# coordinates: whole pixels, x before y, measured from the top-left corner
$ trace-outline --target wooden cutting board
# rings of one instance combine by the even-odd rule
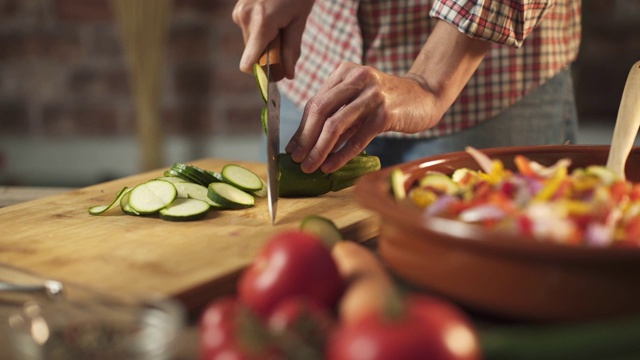
[[[168,222],[155,217],[126,216],[118,207],[100,216],[89,216],[87,209],[91,206],[110,203],[121,188],[129,187],[161,175],[165,168],[144,173],[6,207],[0,209],[0,261],[35,273],[41,276],[92,288],[98,291],[121,294],[135,301],[155,296],[167,296],[182,301],[192,314],[200,309],[214,297],[234,292],[236,279],[269,237],[280,231],[297,228],[304,216],[312,214],[322,215],[334,221],[348,238],[359,241],[365,241],[378,236],[378,218],[371,212],[360,207],[352,198],[352,188],[311,198],[280,198],[275,226],[270,224],[267,198],[257,198],[255,207],[242,210],[210,211],[205,219],[191,222]],[[245,166],[266,179],[266,166],[262,163],[235,161],[220,159],[202,159],[190,163],[209,170],[219,171],[223,165],[232,162]]]

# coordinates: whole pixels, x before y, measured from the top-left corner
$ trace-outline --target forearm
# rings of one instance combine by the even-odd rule
[[[471,38],[459,32],[456,27],[441,20],[435,27],[406,76],[419,82],[423,88],[434,95],[434,105],[439,114],[443,115],[455,100],[476,70],[491,46],[491,42]]]

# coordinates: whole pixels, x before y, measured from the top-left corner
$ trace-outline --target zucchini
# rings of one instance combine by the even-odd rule
[[[223,209],[223,206],[215,202],[208,197],[208,188],[199,184],[185,182],[183,183],[175,184],[178,194],[178,198],[189,198],[203,201],[207,203],[211,207],[217,209]]]
[[[640,316],[632,316],[627,318],[603,320],[586,323],[527,326],[498,326],[494,329],[490,328],[480,331],[480,342],[485,360],[537,360],[541,359],[550,360],[579,359],[583,360],[598,359],[620,360],[625,359],[640,359]]]
[[[125,214],[132,215],[142,215],[139,213],[130,206],[129,201],[131,190],[132,189],[128,189],[123,195],[120,201],[120,206],[122,210]]]
[[[267,104],[268,95],[268,78],[266,73],[262,67],[256,62],[253,66],[253,70],[256,81],[257,82],[260,94],[265,104]]]
[[[339,191],[354,185],[358,178],[368,173],[379,170],[381,167],[379,158],[375,156],[370,156],[362,153],[352,159],[339,169],[332,173],[326,174],[319,170],[309,174],[305,173],[301,170],[300,165],[292,160],[290,154],[282,153],[278,155],[279,171],[279,196],[284,197],[309,197],[322,195],[334,191]]]
[[[428,188],[436,190],[445,194],[452,195],[456,194],[460,189],[457,183],[453,181],[451,177],[443,173],[437,172],[429,172],[418,180],[419,186],[423,188]]]
[[[90,207],[88,210],[90,215],[100,215],[113,208],[118,204],[119,204],[121,200],[123,195],[129,190],[129,188],[125,186],[118,192],[114,199],[110,204],[106,205],[99,205]]]
[[[261,190],[263,187],[263,182],[260,177],[251,171],[239,165],[233,164],[229,164],[222,167],[221,173],[223,181],[238,188],[247,192],[252,192]]]
[[[169,181],[175,184],[178,183],[183,183],[188,182],[188,181],[178,176],[163,176],[156,178],[156,179]]]
[[[200,200],[188,198],[178,198],[164,208],[159,210],[159,217],[164,220],[171,221],[189,221],[198,220],[204,217],[211,206],[207,202]]]
[[[154,179],[135,186],[131,191],[129,198],[129,204],[131,208],[140,214],[149,214],[154,213],[165,207],[173,202],[177,196],[177,190],[173,183],[163,180]]]
[[[174,163],[170,170],[178,176],[190,182],[196,183],[204,186],[208,186],[211,182],[215,182],[220,181],[210,173],[196,166],[187,164],[179,163]]]
[[[208,187],[208,198],[224,207],[231,209],[239,209],[253,207],[255,204],[255,198],[250,194],[230,184],[222,182],[210,183]]]
[[[344,239],[343,235],[333,221],[325,217],[318,215],[309,215],[304,217],[300,224],[300,230],[318,237],[321,240],[330,248],[336,243]]]
[[[267,193],[266,181],[250,170],[237,164],[228,164],[223,167],[220,172],[203,169],[194,165],[176,162],[160,176],[139,184],[132,188],[126,187],[121,189],[110,204],[93,206],[89,208],[89,214],[94,215],[99,215],[119,205],[124,214],[141,216],[148,215],[158,215],[161,219],[173,221],[187,221],[199,219],[205,216],[206,211],[213,209],[239,209],[255,206],[255,197],[266,197]],[[185,200],[196,200],[203,202],[206,206],[198,202]],[[210,187],[211,184],[221,184]]]
[[[407,195],[407,192],[405,186],[405,182],[408,176],[399,168],[394,168],[390,174],[390,188],[395,200],[398,201],[405,199]]]

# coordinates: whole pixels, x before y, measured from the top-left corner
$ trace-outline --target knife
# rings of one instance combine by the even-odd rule
[[[266,72],[268,81],[267,102],[267,163],[268,169],[267,178],[269,209],[271,224],[275,224],[278,198],[278,164],[280,119],[280,96],[276,82],[280,80],[284,77],[284,73],[281,61],[281,40],[279,34],[269,45],[266,51],[259,60],[259,64]]]

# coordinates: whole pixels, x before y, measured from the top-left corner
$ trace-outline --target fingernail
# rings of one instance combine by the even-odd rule
[[[296,141],[294,140],[290,140],[290,142],[286,145],[285,150],[288,153],[292,153],[292,150],[295,149],[296,143]]]
[[[311,173],[314,171],[313,166],[313,162],[309,159],[307,159],[302,162],[301,167],[302,171],[306,173]]]
[[[326,160],[321,166],[320,168],[323,173],[327,174],[333,172],[334,165],[332,161],[330,160]]]
[[[298,163],[304,160],[304,155],[301,148],[297,146],[295,147],[294,147],[292,152],[291,153],[291,157],[294,162],[298,162]]]

